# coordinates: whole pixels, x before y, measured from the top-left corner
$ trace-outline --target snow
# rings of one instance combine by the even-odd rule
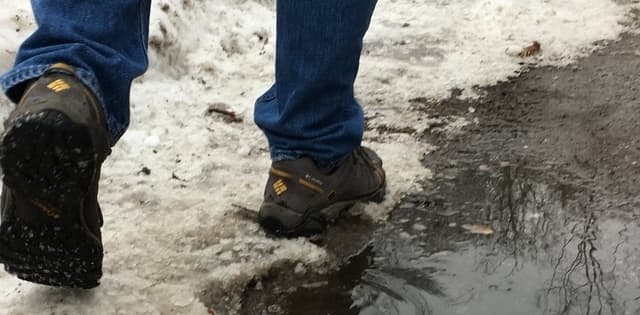
[[[303,270],[323,268],[328,252],[302,238],[287,240],[267,237],[253,221],[240,214],[240,208],[258,209],[269,164],[266,141],[252,121],[253,100],[270,85],[273,77],[274,21],[273,0],[161,0],[153,3],[150,58],[152,66],[149,72],[134,83],[132,98],[132,124],[104,166],[100,197],[106,220],[103,235],[106,252],[102,286],[88,292],[49,288],[26,283],[0,272],[0,314],[207,314],[205,303],[219,303],[225,294],[216,295],[203,302],[202,293],[206,288],[229,294],[255,276],[267,272],[272,266],[289,261]],[[552,0],[530,1],[492,0],[387,0],[379,3],[366,44],[357,89],[371,126],[364,140],[383,157],[389,178],[389,199],[382,205],[366,207],[367,214],[381,221],[403,194],[420,189],[419,181],[430,178],[431,173],[419,163],[434,148],[419,137],[441,119],[428,117],[408,101],[416,96],[435,101],[449,96],[453,88],[462,90],[461,97],[482,97],[474,87],[494,84],[522,71],[521,62],[562,66],[593,51],[595,40],[615,39],[626,30],[624,22],[633,5],[615,3],[608,0]],[[8,70],[21,40],[35,27],[27,1],[0,0],[0,71]],[[215,114],[206,116],[208,106],[223,102],[244,121],[230,124]],[[522,60],[515,54],[534,40],[542,43],[542,54]],[[445,131],[455,133],[470,122],[458,116],[445,119]],[[0,112],[4,118],[11,108],[5,100]],[[382,132],[384,126],[411,132]],[[148,176],[140,172],[144,166],[152,171]]]

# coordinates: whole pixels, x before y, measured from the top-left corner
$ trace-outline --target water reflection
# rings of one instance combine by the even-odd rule
[[[640,254],[637,247],[640,230],[631,209],[613,207],[609,204],[620,204],[572,178],[543,169],[505,165],[492,168],[471,165],[446,168],[436,181],[437,187],[429,196],[410,196],[395,210],[391,224],[375,235],[373,245],[373,265],[363,274],[361,282],[351,294],[362,314],[640,314]],[[494,232],[489,236],[471,234],[460,227],[464,224],[480,224],[490,226]]]
[[[545,311],[549,305],[559,305],[557,312],[562,314],[566,313],[573,307],[578,307],[584,314],[588,314],[617,313],[621,312],[621,307],[612,292],[615,288],[615,264],[612,265],[607,278],[601,264],[595,254],[597,248],[594,244],[597,239],[597,229],[595,217],[589,216],[580,231],[576,231],[577,225],[572,230],[572,235],[562,247],[562,254],[559,258],[548,288],[545,293]],[[577,248],[577,252],[571,263],[565,268],[560,267],[567,253],[566,248]],[[619,243],[613,253],[615,260]]]

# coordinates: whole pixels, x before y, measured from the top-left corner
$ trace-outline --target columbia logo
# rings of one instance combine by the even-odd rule
[[[33,200],[32,199],[31,203],[38,208],[45,214],[50,217],[56,219],[60,219],[63,211],[55,207]]]
[[[282,194],[288,190],[288,189],[283,180],[282,179],[278,179],[273,185],[274,190],[278,196],[282,195]]]
[[[70,87],[68,83],[61,79],[59,79],[50,83],[47,87],[51,90],[55,91],[57,93],[70,89]]]

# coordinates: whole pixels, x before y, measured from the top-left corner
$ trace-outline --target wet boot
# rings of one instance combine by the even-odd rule
[[[46,285],[77,288],[92,288],[97,286],[102,275],[103,248],[101,238],[102,215],[97,201],[99,176],[102,163],[110,151],[110,144],[101,108],[93,94],[76,77],[71,67],[60,64],[53,67],[28,87],[21,100],[5,124],[5,130],[0,143],[0,166],[3,172],[3,187],[1,203],[0,238],[0,261],[8,272],[28,281]]]
[[[267,230],[277,235],[289,237],[311,235],[323,232],[329,224],[339,217],[342,212],[349,209],[358,202],[382,202],[385,196],[386,182],[385,173],[382,167],[382,160],[371,150],[364,147],[356,148],[338,167],[330,171],[324,171],[318,168],[310,158],[302,158],[297,160],[273,162],[265,192],[264,200],[259,212],[259,223]]]

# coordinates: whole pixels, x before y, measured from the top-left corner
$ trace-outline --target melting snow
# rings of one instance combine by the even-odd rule
[[[153,3],[150,59],[153,68],[133,86],[131,127],[104,166],[100,197],[105,214],[104,240],[106,252],[103,283],[98,289],[86,292],[47,288],[22,282],[0,271],[0,314],[207,314],[206,306],[198,299],[203,288],[217,287],[221,291],[240,285],[276,264],[290,260],[305,269],[322,267],[328,253],[303,239],[281,240],[266,237],[255,223],[237,214],[237,206],[256,210],[260,202],[269,163],[266,141],[251,119],[253,100],[270,85],[273,77],[274,21],[273,0],[161,0]],[[545,65],[564,65],[593,50],[593,41],[617,38],[625,29],[622,23],[632,7],[605,0],[557,0],[533,1],[488,0],[392,0],[380,2],[366,44],[357,90],[366,110],[370,128],[365,141],[383,156],[389,177],[390,199],[382,205],[368,208],[367,213],[381,221],[403,194],[420,188],[416,181],[430,177],[430,171],[421,167],[420,160],[434,148],[420,140],[419,135],[441,121],[426,116],[408,100],[419,97],[428,100],[448,97],[453,87],[462,92],[460,97],[481,97],[473,87],[493,84],[521,71],[521,59],[513,54],[535,40],[542,44],[542,53],[524,61]],[[27,1],[0,0],[0,70],[8,70],[20,41],[35,27]],[[209,105],[222,102],[245,122],[231,124],[206,114]],[[469,122],[459,117],[445,122],[447,131],[456,132]],[[5,100],[0,113],[5,118],[11,108]],[[152,172],[139,172],[145,167]]]

